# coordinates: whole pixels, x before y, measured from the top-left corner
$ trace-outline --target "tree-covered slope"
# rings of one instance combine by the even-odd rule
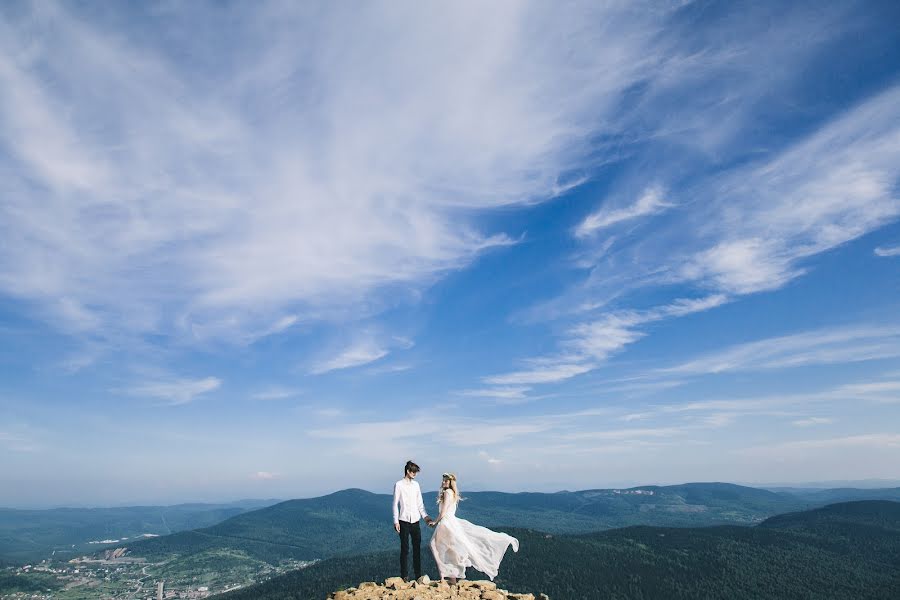
[[[809,503],[788,494],[724,483],[691,483],[675,486],[649,486],[628,489],[546,493],[463,492],[465,500],[460,507],[460,516],[488,526],[535,528],[554,534],[583,533],[633,525],[690,526],[725,524],[756,524],[773,515],[809,507]],[[233,548],[265,562],[277,562],[277,558],[307,560],[330,558],[350,553],[359,554],[393,548],[395,541],[390,522],[390,495],[351,489],[316,498],[293,500],[239,515],[211,527],[136,543],[130,546],[133,555],[152,557],[183,555],[218,548]],[[434,491],[424,494],[427,511],[436,511]]]
[[[634,524],[678,525],[758,522],[772,514],[801,508],[793,497],[747,487],[716,483],[679,486],[549,493],[519,493],[479,492],[463,493],[466,499],[460,508],[461,515],[489,526],[498,525],[539,528],[554,533],[581,533]],[[290,547],[292,558],[309,559],[330,557],[351,551],[375,551],[392,546],[394,536],[390,524],[390,495],[351,489],[316,498],[293,500],[236,516],[214,526],[175,536],[141,542],[132,546],[134,553],[147,556],[167,552],[177,552],[180,544],[193,548],[252,542]],[[424,494],[426,509],[436,511],[434,491]]]
[[[181,531],[206,527],[243,513],[271,504],[276,501],[248,500],[226,504],[186,504],[170,506],[145,506],[106,508],[65,508],[38,510],[0,509],[0,557],[19,562],[25,562],[47,558],[54,550],[60,553],[84,553],[95,549],[101,545],[88,543],[106,540],[119,540],[134,541],[135,536],[146,534],[165,535]]]
[[[623,599],[809,599],[886,600],[900,597],[900,537],[898,530],[900,503],[854,503],[769,520],[764,526],[750,527],[663,528],[639,526],[583,535],[554,535],[527,530],[506,529],[521,540],[520,552],[506,554],[497,583],[506,589],[545,593],[556,599],[576,600]],[[325,598],[328,592],[366,580],[378,580],[397,574],[397,552],[331,559],[250,588],[222,596],[228,600],[275,600]],[[426,547],[424,566],[433,577],[437,574]],[[834,538],[830,525],[840,523],[844,535]],[[480,575],[470,571],[472,579]]]

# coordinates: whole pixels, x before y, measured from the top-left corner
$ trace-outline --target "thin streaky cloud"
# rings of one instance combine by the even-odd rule
[[[495,387],[491,388],[462,390],[456,393],[462,396],[490,398],[505,400],[515,400],[526,399],[531,388],[527,386],[510,386],[506,387]]]
[[[614,209],[603,209],[586,217],[575,231],[576,238],[590,235],[600,230],[625,222],[658,214],[674,206],[664,200],[665,191],[662,186],[656,185],[647,188],[631,206]]]
[[[293,398],[303,393],[302,390],[294,388],[279,386],[272,386],[253,393],[251,394],[251,398],[255,400],[281,400]]]
[[[176,52],[133,42],[100,19],[59,5],[35,5],[3,21],[0,46],[0,117],[12,126],[0,130],[0,142],[15,158],[15,165],[3,163],[8,205],[0,225],[0,291],[39,306],[48,321],[73,332],[164,334],[189,339],[227,338],[243,343],[284,331],[296,321],[345,319],[348,315],[374,314],[393,302],[382,291],[395,288],[420,289],[492,249],[513,244],[517,233],[481,230],[475,217],[485,209],[543,202],[586,180],[581,171],[593,162],[590,136],[613,128],[619,95],[659,66],[650,47],[671,11],[634,12],[625,7],[580,5],[567,12],[518,3],[500,4],[487,11],[459,3],[435,10],[395,10],[378,3],[360,10],[333,5],[311,17],[308,7],[267,3],[229,6],[228,37],[254,49],[203,71],[180,57],[204,55],[201,38],[179,38]],[[573,64],[572,51],[585,59]]]
[[[531,385],[561,382],[594,370],[611,356],[644,337],[646,333],[638,328],[658,321],[710,310],[729,302],[729,297],[720,293],[705,297],[693,299],[677,299],[668,304],[644,310],[627,310],[611,312],[592,321],[580,323],[569,330],[569,336],[561,342],[563,352],[559,355],[534,358],[525,361],[531,367],[517,371],[482,378],[484,382],[491,385]]]
[[[820,425],[826,425],[834,423],[836,421],[832,418],[826,417],[807,417],[809,418],[800,419],[792,421],[793,425],[801,427],[806,427]]]
[[[169,405],[180,405],[190,403],[200,396],[219,389],[223,382],[214,376],[200,379],[192,379],[184,378],[162,381],[150,381],[137,384],[124,391],[131,395],[158,399],[164,401]]]
[[[33,437],[33,436],[26,431],[14,430],[0,430],[0,445],[8,450],[13,452],[30,453],[39,451],[41,447]]]
[[[873,250],[875,255],[881,257],[889,257],[900,256],[900,246],[884,246],[880,247],[877,247]]]
[[[675,366],[658,370],[657,374],[690,375],[705,375],[729,372],[795,368],[805,366],[859,362],[889,358],[900,356],[900,329],[895,326],[865,326],[824,329],[765,339],[725,348]]]
[[[857,448],[866,448],[886,450],[895,450],[900,449],[900,434],[878,432],[838,437],[791,441],[771,445],[746,448],[738,451],[739,454],[756,457],[783,458],[798,455],[808,455],[816,451]]]
[[[560,439],[571,440],[627,440],[664,437],[668,438],[685,433],[685,429],[673,427],[664,427],[660,428],[631,428],[612,430],[588,431],[582,431],[563,435]]]
[[[722,224],[716,242],[690,259],[680,274],[689,280],[706,282],[725,292],[740,294],[777,289],[804,272],[804,260],[858,238],[897,219],[900,213],[893,188],[900,166],[900,85],[895,85],[861,103],[763,165],[740,169],[704,191],[719,198],[702,215]]]
[[[593,370],[594,366],[590,364],[564,362],[540,361],[540,363],[529,368],[504,374],[484,378],[485,383],[493,385],[505,386],[530,385],[552,383],[566,380]]]
[[[391,337],[383,336],[376,333],[368,332],[362,334],[335,353],[315,361],[309,369],[310,374],[319,375],[333,371],[354,368],[376,362],[387,356],[395,349],[410,349],[415,343],[408,338],[395,336]]]
[[[389,352],[385,349],[370,341],[363,341],[355,344],[343,350],[334,356],[316,363],[310,368],[309,374],[320,375],[331,371],[340,370],[362,366],[376,361],[388,355]]]

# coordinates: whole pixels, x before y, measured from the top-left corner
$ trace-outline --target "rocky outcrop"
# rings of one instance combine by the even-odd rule
[[[532,594],[517,594],[498,588],[495,583],[488,581],[477,581],[461,580],[454,586],[442,581],[431,581],[425,576],[414,582],[405,582],[399,577],[388,578],[382,585],[375,582],[363,582],[356,587],[334,592],[328,596],[330,600],[550,600],[545,594],[540,594],[537,598]]]

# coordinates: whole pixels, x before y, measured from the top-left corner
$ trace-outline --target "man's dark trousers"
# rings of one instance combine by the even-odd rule
[[[422,576],[420,548],[421,546],[421,534],[419,522],[411,523],[401,520],[399,521],[400,531],[399,533],[401,546],[400,559],[400,570],[401,576],[404,580],[408,580],[408,572],[409,538],[412,538],[413,564],[413,568],[416,580]]]

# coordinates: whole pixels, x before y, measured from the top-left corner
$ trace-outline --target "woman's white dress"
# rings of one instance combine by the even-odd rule
[[[486,574],[493,580],[497,575],[500,563],[508,547],[512,545],[513,551],[518,552],[519,544],[517,539],[507,534],[476,525],[466,520],[456,517],[457,502],[451,489],[446,489],[442,514],[433,534],[430,545],[441,576],[446,577],[465,578],[465,567],[472,567]]]

